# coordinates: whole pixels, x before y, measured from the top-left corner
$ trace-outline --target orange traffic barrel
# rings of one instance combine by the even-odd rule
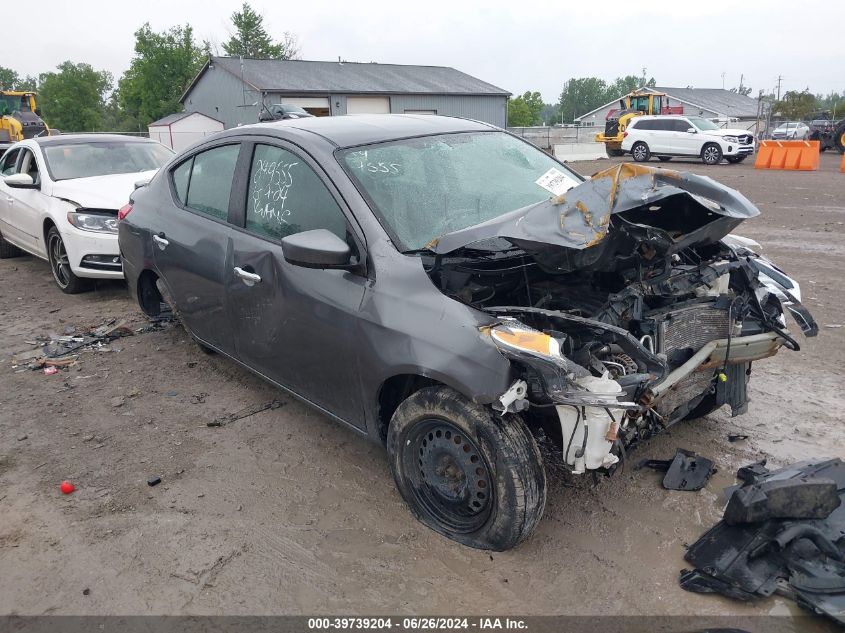
[[[760,145],[755,163],[755,169],[787,170],[799,170],[803,171],[818,170],[820,159],[820,141],[785,141],[763,140]]]

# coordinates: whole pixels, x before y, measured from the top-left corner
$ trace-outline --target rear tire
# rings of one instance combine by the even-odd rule
[[[833,135],[833,144],[837,150],[841,153],[845,153],[845,122],[843,122],[836,130]]]
[[[615,148],[611,148],[606,145],[606,152],[608,157],[619,157],[624,155],[624,151],[620,149]]]
[[[721,163],[722,159],[722,152],[720,147],[715,143],[707,143],[701,150],[701,158],[705,165],[717,165]]]
[[[651,154],[650,150],[648,146],[645,142],[640,141],[633,144],[631,151],[631,154],[635,162],[647,162],[650,158]]]
[[[740,155],[742,156],[733,156],[725,157],[726,160],[731,164],[738,164],[744,161],[746,157],[745,155]]]
[[[542,516],[546,499],[546,477],[541,455],[533,437],[520,417],[514,415],[498,416],[488,407],[472,402],[448,387],[428,387],[414,393],[399,405],[391,420],[387,441],[390,465],[398,490],[417,519],[435,531],[460,543],[474,548],[501,551],[514,547],[532,533]]]
[[[0,234],[0,259],[5,259],[17,257],[22,255],[23,253],[19,248],[8,242],[2,237],[2,234]]]
[[[48,232],[47,239],[47,249],[48,259],[55,281],[62,292],[69,294],[77,294],[88,290],[91,285],[90,280],[78,277],[71,270],[67,253],[61,236],[57,228],[53,225]]]

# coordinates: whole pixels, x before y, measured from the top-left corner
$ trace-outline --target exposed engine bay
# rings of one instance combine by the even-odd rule
[[[500,399],[500,411],[522,412],[529,424],[538,425],[560,446],[565,462],[576,474],[591,469],[612,469],[630,446],[682,419],[700,417],[727,403],[735,416],[746,412],[752,362],[775,354],[782,345],[797,351],[800,346],[787,328],[785,313],[791,313],[806,337],[817,334],[816,323],[800,302],[799,286],[776,266],[749,248],[755,243],[729,234],[744,220],[760,213],[744,196],[706,177],[667,170],[624,164],[598,174],[560,196],[434,240],[422,257],[427,274],[444,294],[495,317],[497,324],[482,331],[513,362],[515,383]]]

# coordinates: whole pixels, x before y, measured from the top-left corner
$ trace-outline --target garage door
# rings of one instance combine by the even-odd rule
[[[316,116],[329,116],[330,112],[330,103],[328,97],[293,97],[281,96],[274,102],[279,102],[294,105],[303,108],[308,112]]]
[[[347,97],[347,114],[377,114],[390,113],[390,102],[389,97]]]

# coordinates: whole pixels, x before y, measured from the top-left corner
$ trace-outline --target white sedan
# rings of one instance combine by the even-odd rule
[[[162,144],[143,138],[115,135],[78,134],[28,139],[12,145],[0,159],[0,259],[16,256],[23,250],[49,262],[56,282],[61,290],[69,294],[81,292],[89,286],[91,278],[123,279],[117,233],[118,210],[127,203],[136,183],[148,180],[173,156],[173,152]]]

